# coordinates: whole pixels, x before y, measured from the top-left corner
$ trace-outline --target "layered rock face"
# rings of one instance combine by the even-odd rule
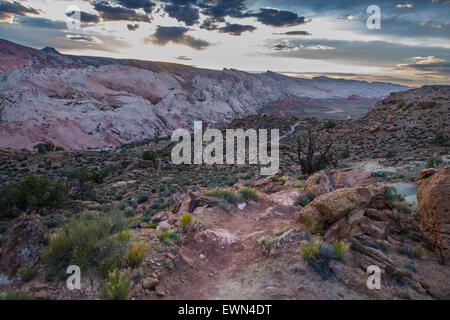
[[[418,203],[418,218],[421,232],[423,236],[430,245],[437,250],[444,261],[449,261],[450,255],[449,249],[450,245],[450,205],[449,201],[450,195],[450,166],[445,166],[438,169],[427,169],[422,171],[418,181],[418,189],[417,193]]]
[[[201,69],[175,64],[129,60],[122,60],[64,55],[54,50],[35,50],[0,39],[0,147],[31,148],[38,142],[49,141],[68,148],[77,149],[114,147],[126,142],[136,141],[155,136],[170,135],[175,128],[191,128],[194,120],[202,120],[211,123],[223,123],[239,117],[256,113],[265,105],[274,101],[307,97],[316,99],[335,98],[347,98],[355,95],[368,98],[382,98],[392,92],[406,89],[407,87],[385,83],[372,83],[332,79],[321,77],[310,79],[293,78],[270,72],[262,74],[253,74],[235,70],[226,70],[221,71]]]

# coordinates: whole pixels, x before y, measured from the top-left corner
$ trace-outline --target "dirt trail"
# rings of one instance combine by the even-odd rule
[[[178,252],[178,256],[174,261],[174,269],[160,279],[168,295],[162,298],[169,299],[300,299],[304,298],[333,299],[343,298],[345,293],[346,298],[360,298],[334,280],[330,281],[338,288],[329,290],[330,282],[323,282],[315,275],[308,271],[299,256],[299,243],[302,232],[294,218],[297,207],[278,205],[265,193],[257,202],[251,201],[242,209],[235,207],[228,213],[216,207],[196,209],[194,214],[196,221],[201,221],[208,226],[206,230],[198,231],[189,235]]]

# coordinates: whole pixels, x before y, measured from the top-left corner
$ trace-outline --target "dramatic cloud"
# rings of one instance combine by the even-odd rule
[[[14,16],[25,16],[29,14],[31,14],[38,15],[42,12],[38,10],[30,7],[25,6],[15,1],[11,2],[7,1],[0,1],[0,22],[9,20]]]
[[[294,12],[278,10],[276,9],[262,8],[259,13],[250,14],[251,16],[256,17],[258,21],[266,25],[277,27],[286,27],[304,24],[309,21],[295,13]]]
[[[170,17],[174,18],[181,22],[184,22],[187,26],[191,26],[197,23],[200,17],[199,16],[199,9],[190,5],[183,5],[172,4],[164,6],[164,9]]]
[[[98,38],[94,37],[88,37],[90,36],[77,35],[69,34],[65,36],[67,37],[65,38],[78,41],[95,42],[100,42]]]
[[[131,31],[134,31],[138,29],[139,27],[139,25],[137,24],[127,24],[127,29]]]
[[[432,56],[425,57],[419,56],[415,56],[417,57],[413,57],[405,59],[412,62],[408,64],[401,64],[397,65],[394,69],[396,70],[400,70],[412,72],[418,74],[424,74],[430,76],[430,75],[439,76],[450,76],[450,63],[443,59]]]
[[[155,3],[154,3],[149,0],[117,0],[118,3],[124,7],[131,9],[144,9],[147,13],[151,13],[152,10],[155,5]]]
[[[275,35],[279,35],[296,36],[305,36],[310,35],[312,34],[306,31],[287,31],[289,32],[279,33],[272,33]]]
[[[172,26],[158,26],[156,31],[154,34],[147,37],[144,40],[145,44],[149,42],[159,46],[163,46],[169,43],[173,43],[187,46],[192,48],[196,50],[202,50],[207,48],[210,44],[209,42],[199,39],[198,39],[186,34],[190,30],[186,27]]]
[[[225,26],[216,28],[216,30],[220,32],[221,33],[227,33],[232,35],[239,36],[243,33],[246,32],[251,32],[256,29],[256,27],[249,25],[233,24],[227,23]]]
[[[100,15],[104,21],[122,21],[120,20],[129,21],[151,22],[150,15],[140,13],[134,10],[123,7],[117,6],[111,6],[109,2],[104,1],[102,2],[97,2],[93,3],[94,9],[99,12]]]
[[[204,1],[204,3],[200,3],[200,6],[204,8],[202,11],[203,14],[211,18],[216,22],[225,22],[225,17],[241,18],[247,16],[243,13],[247,9],[245,0],[214,0],[212,1]]]

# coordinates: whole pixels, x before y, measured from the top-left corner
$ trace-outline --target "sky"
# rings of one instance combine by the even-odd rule
[[[52,47],[65,54],[100,56],[180,63],[198,67],[215,69],[232,68],[252,72],[264,72],[269,70],[297,77],[310,77],[321,75],[338,78],[393,82],[414,86],[426,84],[450,84],[450,0],[379,0],[343,0],[310,0],[114,0],[32,0],[24,1],[0,0],[0,38],[35,48]],[[368,28],[373,25],[375,12],[367,9],[372,5],[379,6],[379,28]],[[79,17],[80,25],[72,24]]]

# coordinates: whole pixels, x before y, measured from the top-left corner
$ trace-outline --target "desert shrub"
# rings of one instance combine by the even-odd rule
[[[42,254],[43,259],[49,267],[52,273],[58,274],[65,271],[68,265],[77,265],[81,268],[94,267],[107,260],[115,258],[120,259],[126,247],[126,246],[118,241],[116,237],[110,237],[127,227],[128,221],[121,211],[114,210],[106,213],[87,213],[70,219],[54,237],[50,241],[49,245],[43,249]]]
[[[321,250],[321,246],[318,242],[314,242],[312,243],[311,243],[302,247],[301,250],[301,254],[302,258],[305,262],[309,262],[318,258],[319,255]]]
[[[193,219],[193,215],[189,213],[184,213],[181,218],[181,224],[183,228],[190,224],[191,223]]]
[[[335,121],[331,120],[327,120],[324,124],[323,126],[325,129],[329,129],[334,128],[338,125],[337,124]]]
[[[303,180],[298,182],[294,185],[294,187],[299,188],[301,188],[305,186],[305,181]]]
[[[284,184],[285,182],[286,184],[286,178],[285,177],[281,177],[277,180],[280,182]]]
[[[398,103],[397,103],[395,107],[398,109],[403,107],[405,104],[406,103],[402,101]]]
[[[405,268],[415,273],[417,272],[417,268],[412,264],[407,262],[406,261],[404,265],[405,267]]]
[[[77,180],[81,183],[85,183],[89,181],[96,183],[103,183],[105,177],[106,178],[110,172],[110,168],[108,167],[101,169],[103,170],[99,170],[96,168],[90,169],[86,166],[81,166],[83,167],[76,168],[70,172],[69,173],[68,175],[69,179],[73,180]]]
[[[46,154],[44,153],[55,151],[56,147],[55,146],[52,142],[46,142],[42,143],[39,143],[33,147],[37,150],[37,152],[41,154]]]
[[[315,234],[323,230],[323,225],[319,222],[314,221],[312,218],[308,217],[306,217],[305,222],[306,231],[310,233]]]
[[[426,168],[434,168],[443,161],[440,159],[435,158],[431,158],[427,161],[426,166]]]
[[[131,231],[127,229],[126,229],[119,231],[116,235],[117,240],[121,242],[126,243],[130,241],[131,237]]]
[[[155,152],[151,150],[147,150],[142,153],[142,159],[145,160],[155,161],[157,157],[157,156],[156,152]]]
[[[394,157],[394,153],[391,151],[389,151],[385,153],[385,157],[386,159],[390,159]]]
[[[19,273],[21,280],[27,282],[32,280],[37,275],[37,271],[36,268],[28,266],[23,266],[19,271]]]
[[[0,190],[0,217],[13,217],[23,211],[41,211],[44,209],[50,209],[59,207],[65,203],[69,192],[68,188],[63,184],[53,182],[49,179],[36,176],[22,178],[22,181],[9,183]]]
[[[106,280],[103,281],[101,285],[100,292],[101,298],[107,300],[126,300],[128,297],[128,289],[130,281],[130,277],[125,270],[119,271],[118,269],[114,271],[110,272]]]
[[[412,248],[405,244],[403,244],[397,248],[397,251],[401,254],[403,254],[408,256],[411,258],[418,258],[418,259],[422,258],[423,254],[423,248],[419,246]]]
[[[219,198],[223,199],[229,203],[236,203],[240,201],[241,200],[235,192],[234,190],[230,189],[222,189],[217,188],[202,193],[206,196],[210,196]]]
[[[334,258],[338,260],[341,260],[344,256],[348,249],[348,244],[343,241],[337,241],[333,244],[334,254]]]
[[[140,193],[137,197],[136,201],[138,202],[136,203],[142,203],[148,200],[149,196],[149,194],[145,192]]]
[[[244,201],[253,200],[257,200],[259,199],[259,195],[257,191],[253,188],[247,187],[243,187],[238,190],[239,197],[240,196]]]
[[[345,159],[350,157],[350,153],[349,151],[345,151],[341,153],[341,158]]]
[[[384,195],[385,198],[391,201],[393,201],[399,198],[399,196],[397,190],[394,186],[389,186],[387,190]]]
[[[18,291],[14,291],[8,290],[8,291],[2,294],[0,294],[0,300],[34,300],[34,297],[32,293],[25,293]]]
[[[313,193],[308,192],[308,193],[300,195],[296,200],[295,203],[296,206],[303,206],[303,207],[309,204],[315,197]]]
[[[378,171],[376,172],[372,172],[372,176],[374,177],[385,178],[386,180],[387,176],[387,173],[383,171]]]
[[[128,265],[133,268],[135,268],[139,266],[142,262],[145,256],[146,251],[147,247],[146,243],[142,241],[137,241],[139,242],[132,242],[129,247],[127,251],[127,257]]]

